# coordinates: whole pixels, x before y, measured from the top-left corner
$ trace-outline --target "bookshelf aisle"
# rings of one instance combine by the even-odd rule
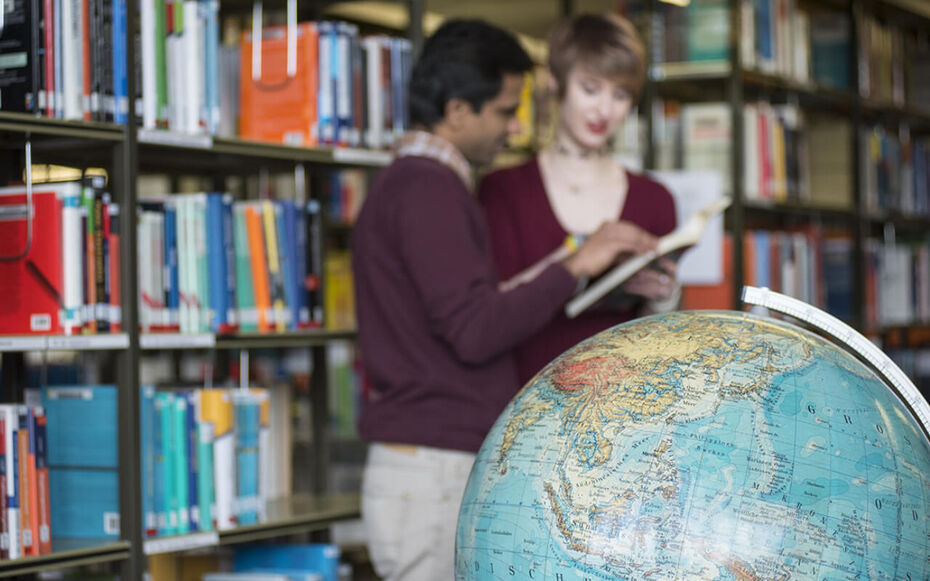
[[[348,222],[358,207],[366,172],[389,162],[386,145],[405,128],[402,81],[409,67],[410,43],[377,33],[363,42],[352,24],[311,21],[317,14],[302,12],[299,72],[304,93],[280,94],[277,74],[294,76],[276,40],[284,14],[265,14],[264,42],[251,44],[246,5],[190,2],[167,14],[165,3],[115,1],[110,12],[91,2],[80,27],[58,39],[41,28],[51,16],[31,13],[3,31],[4,41],[17,34],[27,59],[14,76],[0,74],[0,181],[14,189],[0,196],[6,222],[0,237],[4,281],[15,290],[0,317],[0,408],[47,427],[47,433],[23,424],[23,443],[33,437],[50,445],[33,470],[50,472],[49,498],[33,505],[51,509],[50,539],[41,516],[25,521],[35,540],[26,550],[0,556],[0,578],[99,564],[117,566],[122,579],[139,579],[154,566],[149,557],[324,531],[334,523],[359,516],[351,476],[330,474],[329,449],[336,414],[337,436],[351,435],[353,389],[351,344],[355,335],[344,253],[327,253],[328,240],[344,245]],[[182,468],[183,421],[203,433],[218,425],[202,415],[203,401],[228,397],[238,432],[263,438],[265,405],[287,430],[269,430],[269,439],[283,452],[268,472],[278,474],[277,493],[261,499],[224,496],[232,520],[194,523],[180,499],[219,494],[220,482]],[[258,446],[242,444],[241,472],[253,475],[236,486],[265,487]],[[151,472],[151,438],[173,443],[176,483],[168,494],[168,463]],[[299,139],[288,124],[296,117],[283,98],[314,101],[313,109],[297,119],[305,131]],[[177,527],[153,517],[153,503],[176,508]],[[88,490],[87,467],[99,477],[85,501],[53,502]],[[237,269],[234,258],[245,258],[246,279],[215,285]],[[26,481],[18,472],[10,457],[2,462],[7,483]],[[250,71],[253,44],[265,58],[265,72]],[[79,76],[64,73],[64,58],[84,60]],[[242,257],[208,252],[245,243]],[[236,230],[239,214],[254,218],[248,231]],[[105,456],[87,458],[69,439]],[[91,409],[98,420],[91,431],[82,423]],[[260,278],[267,307],[255,303]],[[33,487],[26,486],[20,506],[33,498]],[[258,242],[263,250],[259,255],[244,242]],[[290,182],[286,193],[274,193],[281,182]],[[332,482],[349,482],[330,495]],[[82,428],[97,440],[79,439]],[[314,60],[328,50],[334,59]],[[9,515],[4,492],[2,516]]]
[[[727,215],[726,280],[723,286],[685,289],[684,306],[732,308],[743,284],[766,285],[829,310],[888,348],[926,393],[930,394],[930,371],[920,365],[930,347],[925,331],[930,323],[930,279],[927,252],[930,212],[926,148],[930,125],[927,66],[930,12],[892,0],[692,0],[685,8],[653,0],[633,4],[630,13],[649,38],[650,74],[641,108],[647,113],[646,167],[661,169],[711,169],[719,171],[735,201]]]
[[[358,514],[357,497],[325,495],[334,481],[352,483],[354,474],[331,470],[339,456],[358,456],[351,444],[352,318],[333,308],[345,303],[347,255],[325,249],[344,247],[368,172],[389,162],[386,146],[404,127],[401,72],[410,68],[410,43],[383,35],[385,27],[319,22],[321,6],[301,6],[300,21],[288,14],[263,13],[245,2],[116,1],[106,9],[91,0],[84,34],[76,28],[60,40],[28,18],[4,29],[4,38],[15,33],[36,65],[17,77],[0,76],[0,185],[21,183],[30,163],[37,183],[57,174],[82,183],[83,223],[72,204],[53,220],[70,246],[84,270],[63,271],[51,299],[43,282],[30,281],[31,296],[84,314],[80,323],[24,318],[0,328],[0,399],[5,404],[27,403],[26,384],[51,385],[57,361],[76,362],[83,374],[65,379],[85,389],[110,385],[113,405],[108,440],[119,521],[108,538],[66,541],[52,534],[51,551],[0,561],[0,578],[94,563],[118,564],[122,579],[142,579],[148,557],[319,530]],[[745,283],[766,284],[822,305],[882,342],[914,376],[929,377],[919,355],[930,343],[928,152],[929,146],[930,13],[909,11],[890,0],[693,0],[686,9],[655,0],[614,2],[638,21],[650,42],[650,76],[640,108],[646,137],[645,168],[720,169],[736,202],[727,215],[729,274],[724,287],[708,291],[724,301]],[[155,433],[142,419],[150,384],[179,403],[178,395],[262,385],[271,406],[298,408],[289,438],[296,464],[309,467],[285,498],[264,506],[264,520],[190,532],[149,526],[143,440]],[[249,229],[236,231],[236,221],[252,208],[254,237],[276,245],[291,266],[303,253],[317,252],[318,306],[340,314],[301,319],[300,280],[308,274],[260,261],[262,276],[250,262]],[[166,244],[168,217],[179,210],[193,220],[180,235],[210,248],[241,245],[240,257],[181,256],[183,246]],[[320,222],[304,248],[268,233],[291,223],[278,212]],[[231,283],[213,300],[209,283],[237,269],[235,258],[247,260],[253,286]],[[23,241],[42,237],[23,228],[12,239],[0,235],[3,256],[20,256]],[[421,40],[422,1],[410,0],[408,39]],[[256,294],[265,292],[271,314],[259,330]],[[225,325],[205,314],[220,304],[235,305]],[[206,305],[199,316],[190,311],[193,304]],[[6,197],[22,205],[26,193]],[[48,52],[62,41],[69,50]],[[71,325],[69,336],[53,325]]]

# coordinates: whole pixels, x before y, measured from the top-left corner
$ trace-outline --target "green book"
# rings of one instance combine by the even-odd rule
[[[234,232],[236,295],[236,305],[239,324],[242,331],[257,331],[257,314],[255,300],[245,217],[245,207],[237,203],[233,208],[234,216]]]

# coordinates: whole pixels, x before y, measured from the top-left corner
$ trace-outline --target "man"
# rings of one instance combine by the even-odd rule
[[[615,262],[620,252],[644,252],[655,248],[656,238],[631,225],[606,224],[577,249],[517,284],[502,285],[495,275],[487,227],[473,192],[473,166],[487,166],[519,126],[515,117],[525,72],[531,68],[531,60],[511,35],[481,21],[450,21],[427,41],[411,76],[409,100],[413,130],[396,144],[397,159],[378,176],[368,195],[352,236],[361,358],[374,392],[359,421],[360,435],[372,442],[363,478],[362,509],[371,557],[377,572],[387,580],[447,581],[453,579],[455,526],[464,487],[476,453],[495,419],[518,389],[511,349],[549,321],[572,295],[580,278],[596,275]]]

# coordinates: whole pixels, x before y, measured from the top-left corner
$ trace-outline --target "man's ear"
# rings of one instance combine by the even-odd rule
[[[458,131],[468,122],[469,116],[474,114],[471,105],[463,99],[453,98],[446,102],[444,120],[450,129]]]

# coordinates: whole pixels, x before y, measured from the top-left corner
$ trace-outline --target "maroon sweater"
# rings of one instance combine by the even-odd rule
[[[488,221],[499,275],[506,280],[540,260],[562,244],[568,234],[558,221],[549,203],[536,158],[524,164],[492,173],[485,178],[480,187],[479,197]],[[517,348],[515,353],[520,384],[525,383],[554,358],[579,342],[603,330],[634,318],[642,302],[626,302],[627,307],[621,310],[598,309],[593,307],[570,321],[562,311],[546,326]],[[627,172],[629,188],[620,216],[604,216],[604,220],[619,219],[631,222],[655,235],[661,236],[675,229],[676,215],[672,196],[662,185],[641,175]]]
[[[402,157],[380,173],[371,188],[353,233],[353,263],[362,362],[373,390],[359,421],[359,431],[366,440],[421,445],[476,452],[494,421],[519,388],[511,350],[553,318],[574,291],[575,280],[560,263],[549,267],[537,280],[506,293],[499,292],[488,231],[480,205],[453,171],[436,161],[420,157]]]

